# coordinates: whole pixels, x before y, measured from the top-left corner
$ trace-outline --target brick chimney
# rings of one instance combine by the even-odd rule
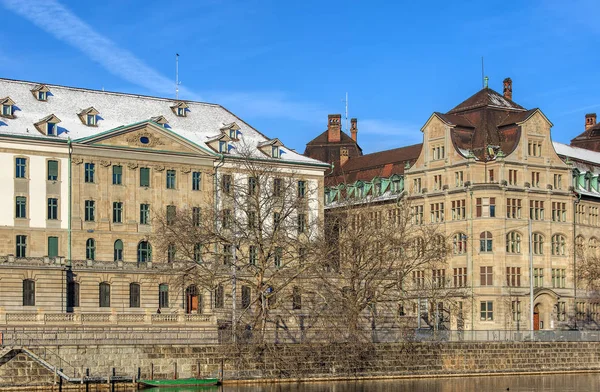
[[[341,142],[341,114],[328,114],[328,142]]]
[[[351,133],[351,137],[356,143],[357,141],[357,134],[358,130],[357,125],[357,120],[356,118],[352,118],[351,121],[351,125],[350,129]]]
[[[512,100],[512,82],[511,78],[505,78],[503,81],[503,94],[506,99]]]
[[[348,148],[346,147],[341,147],[340,150],[340,167],[342,166],[348,161],[349,157]]]
[[[585,130],[587,130],[595,125],[596,125],[597,118],[596,113],[590,113],[585,115]]]

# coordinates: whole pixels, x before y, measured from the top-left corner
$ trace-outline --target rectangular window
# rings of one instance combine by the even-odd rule
[[[18,218],[27,218],[27,198],[23,196],[17,196],[16,199],[16,210],[15,217]]]
[[[150,168],[143,167],[141,168],[140,169],[140,187],[150,187]]]
[[[532,172],[531,175],[531,186],[534,187],[539,187],[540,183],[540,172]]]
[[[197,227],[201,226],[201,208],[199,207],[193,207],[192,210],[192,223],[194,227]]]
[[[216,309],[220,309],[224,307],[224,289],[223,285],[219,284],[215,290],[214,295],[214,308]]]
[[[166,188],[169,189],[176,189],[176,171],[174,170],[167,170],[166,181]]]
[[[110,285],[107,283],[102,282],[104,283],[100,283],[99,288],[99,307],[110,307]]]
[[[566,208],[566,203],[560,202],[552,202],[552,220],[556,222],[566,222],[566,217],[567,213]]]
[[[230,209],[226,209],[222,210],[222,228],[225,229],[230,229],[232,225],[232,214]]]
[[[454,287],[466,287],[467,283],[467,269],[466,267],[463,267],[459,268],[455,268],[453,269]]]
[[[223,244],[223,265],[227,265],[228,266],[232,264],[233,260],[233,246],[229,244],[225,244],[224,246]]]
[[[47,219],[50,220],[57,220],[58,218],[58,199],[56,198],[48,198],[47,215]]]
[[[80,292],[79,287],[80,287],[78,282],[70,281],[69,281],[67,285],[67,308],[72,308],[81,306],[80,305],[79,297]]]
[[[145,225],[149,224],[150,210],[150,205],[148,204],[140,204],[140,224],[144,224]]]
[[[118,165],[113,165],[112,168],[112,184],[115,185],[122,185],[122,166]]]
[[[256,228],[257,227],[256,223],[257,219],[256,212],[254,211],[247,211],[247,225],[248,229],[252,230]]]
[[[232,180],[231,175],[222,175],[222,192],[225,194],[229,195],[231,194],[231,190]]]
[[[553,268],[552,271],[552,287],[555,288],[565,288],[566,286],[566,269],[557,269]]]
[[[276,178],[274,179],[273,180],[273,196],[276,197],[281,197],[282,195],[282,193],[283,183],[281,178]]]
[[[509,198],[507,200],[507,218],[512,219],[520,219],[521,217],[521,210],[522,208],[521,203],[521,199],[517,199]]]
[[[15,177],[18,178],[26,178],[27,172],[26,170],[27,166],[27,159],[25,158],[16,158],[15,163]]]
[[[521,268],[519,267],[506,267],[506,274],[507,286],[513,287],[517,287],[521,286]]]
[[[451,202],[452,212],[452,220],[462,220],[466,219],[466,200],[456,200]]]
[[[413,284],[415,288],[424,288],[425,284],[425,280],[424,271],[422,270],[417,270],[412,272]]]
[[[566,302],[558,302],[558,308],[557,317],[559,321],[566,321]]]
[[[543,268],[534,268],[534,287],[538,288],[539,287],[543,287]]]
[[[442,188],[442,176],[441,174],[439,175],[434,175],[434,190],[441,190]]]
[[[253,245],[252,244],[249,248],[249,264],[252,265],[256,265],[257,257],[257,247]]]
[[[273,215],[273,224],[274,228],[277,228],[279,226],[281,219],[281,214],[278,212],[274,212]]]
[[[483,321],[493,321],[493,301],[481,301],[480,304],[480,320]]]
[[[476,198],[476,217],[495,217],[495,198]]]
[[[444,159],[445,157],[445,150],[444,146],[434,146],[432,149],[432,160],[437,160]]]
[[[421,193],[422,189],[422,183],[421,178],[417,178],[413,179],[413,189],[414,193]]]
[[[544,202],[542,201],[534,200],[530,200],[530,219],[535,220],[544,220]]]
[[[122,223],[123,221],[123,203],[121,202],[113,202],[113,223]]]
[[[493,169],[489,169],[488,172],[488,182],[489,182],[493,183],[494,181],[494,171]]]
[[[85,200],[85,204],[84,219],[89,222],[95,221],[95,201],[93,200]]]
[[[581,224],[585,223],[585,219],[586,215],[585,210],[586,210],[586,206],[580,203],[576,205],[575,214],[576,223],[581,223]]]
[[[509,169],[508,184],[511,185],[515,186],[518,185],[518,174],[517,170],[511,169]]]
[[[444,288],[445,286],[445,269],[435,269],[433,270],[432,271],[432,284],[434,288]]]
[[[276,268],[280,268],[282,266],[283,248],[279,247],[276,247],[274,253],[274,264]]]
[[[51,160],[47,161],[47,179],[50,181],[57,181],[58,179],[58,161],[54,160]]]
[[[23,235],[17,235],[16,238],[16,257],[18,258],[22,258],[26,257],[27,245],[27,236]]]
[[[434,203],[430,204],[430,213],[431,221],[432,223],[443,222],[444,220],[444,203]]]
[[[512,318],[512,322],[517,322],[521,321],[521,301],[516,300],[511,302]]]
[[[241,303],[242,309],[246,309],[250,307],[251,303],[251,288],[248,286],[243,285],[242,288]]]
[[[167,225],[171,225],[174,224],[176,217],[176,206],[174,205],[167,205],[166,210],[166,221]]]
[[[169,306],[169,286],[166,284],[160,284],[159,287],[159,308],[168,308]]]
[[[301,310],[302,306],[301,293],[301,291],[299,287],[293,287],[292,300],[292,309],[295,310]]]
[[[306,228],[306,215],[302,213],[301,213],[297,215],[297,227],[298,233],[304,233]]]
[[[48,257],[53,258],[57,257],[58,255],[58,237],[50,236],[52,237],[48,237]]]
[[[554,174],[554,189],[562,189],[562,174]]]
[[[130,308],[139,308],[140,306],[140,285],[136,283],[131,283],[129,287],[130,289],[130,294],[129,292],[130,300]]]
[[[457,171],[459,172],[455,172],[455,186],[458,187],[463,187],[464,185],[463,175],[463,171]]]
[[[248,195],[250,196],[254,196],[256,193],[258,184],[257,183],[257,178],[253,177],[249,177],[248,180]]]
[[[412,207],[413,211],[413,222],[415,225],[419,225],[423,224],[423,205],[420,205]]]
[[[23,306],[35,306],[35,281],[31,279],[27,279],[23,280]]]
[[[483,286],[492,286],[493,284],[493,271],[492,266],[484,266],[480,267],[480,285]]]
[[[542,151],[542,142],[540,141],[529,141],[528,146],[528,155],[531,156],[541,157]]]
[[[201,172],[193,172],[192,175],[192,190],[197,191],[201,190]]]
[[[298,198],[305,198],[307,189],[306,188],[306,182],[304,181],[298,181]]]
[[[588,216],[589,224],[594,226],[598,226],[599,218],[598,220],[599,214],[598,210],[599,211],[598,207],[594,207],[590,206],[588,210]]]
[[[95,181],[95,164],[93,163],[85,163],[84,168],[84,181],[87,183],[94,183]]]

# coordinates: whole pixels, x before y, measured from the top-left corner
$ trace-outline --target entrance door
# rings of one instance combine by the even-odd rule
[[[534,325],[533,326],[534,331],[536,331],[540,329],[539,309],[537,305],[534,307],[534,317],[533,321]]]
[[[199,300],[198,289],[196,285],[191,285],[186,288],[186,313],[197,313],[199,310]]]

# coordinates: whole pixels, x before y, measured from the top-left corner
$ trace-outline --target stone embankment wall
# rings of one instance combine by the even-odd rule
[[[600,371],[600,342],[558,342],[554,343],[526,342],[505,343],[499,342],[477,343],[410,343],[363,345],[275,345],[259,348],[252,346],[169,346],[165,345],[73,346],[48,347],[55,353],[84,372],[88,367],[92,376],[107,376],[115,368],[118,375],[136,375],[140,367],[142,378],[204,377],[217,376],[223,366],[224,380],[275,379],[299,379],[447,375],[456,374],[490,374],[528,372]],[[19,354],[0,365],[0,386],[52,384],[54,376],[23,354]],[[44,348],[29,348],[33,353],[41,353]]]

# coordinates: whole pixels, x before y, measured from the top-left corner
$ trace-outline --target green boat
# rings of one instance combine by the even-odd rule
[[[186,387],[209,386],[219,385],[219,378],[185,378],[183,379],[166,379],[144,380],[138,380],[138,383],[146,387]]]

